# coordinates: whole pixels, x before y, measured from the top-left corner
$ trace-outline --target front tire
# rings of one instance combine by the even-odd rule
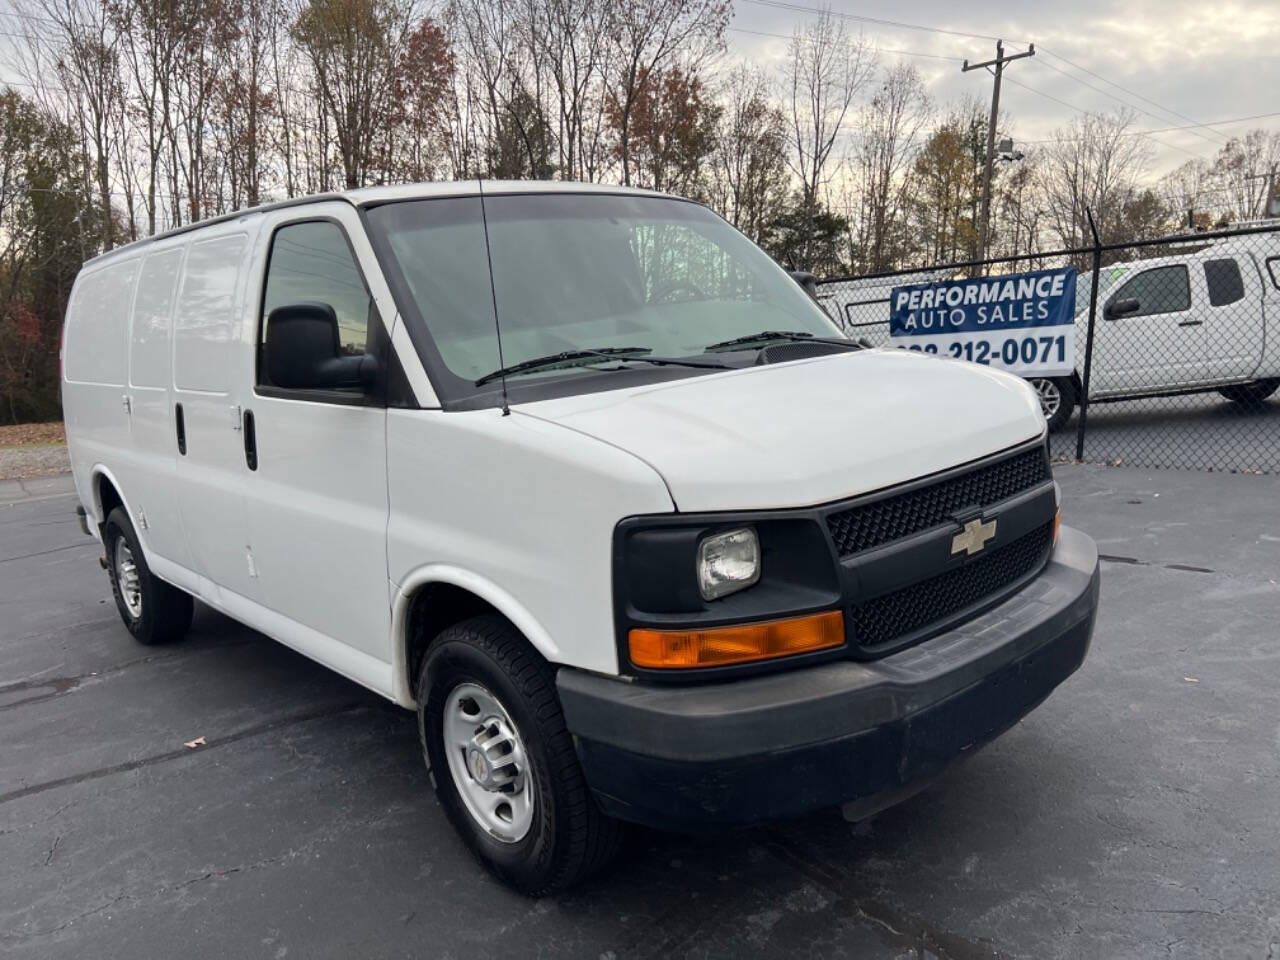
[[[1045,418],[1050,432],[1058,431],[1068,422],[1077,403],[1077,391],[1073,379],[1068,377],[1056,377],[1052,378],[1030,378],[1029,382],[1036,391],[1039,399],[1042,412]]]
[[[1221,388],[1218,392],[1228,400],[1250,410],[1259,409],[1267,398],[1274,394],[1280,386],[1280,378],[1273,378]]]
[[[159,645],[179,640],[189,629],[193,614],[193,600],[191,596],[154,576],[149,570],[141,547],[127,512],[121,506],[111,510],[103,527],[103,539],[114,598],[124,624],[137,641],[145,645]]]
[[[540,896],[569,888],[606,865],[615,855],[622,841],[622,825],[600,811],[588,789],[556,695],[554,671],[507,620],[496,615],[485,615],[448,627],[435,642],[418,676],[417,693],[420,738],[435,791],[452,824],[482,863],[507,884],[527,895]]]

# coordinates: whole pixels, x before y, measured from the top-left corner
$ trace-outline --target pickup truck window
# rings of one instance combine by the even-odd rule
[[[1134,275],[1109,298],[1109,302],[1127,299],[1139,300],[1140,308],[1134,313],[1128,315],[1123,319],[1187,311],[1190,307],[1190,293],[1188,269],[1185,265],[1180,264],[1153,268]]]
[[[1244,298],[1244,283],[1237,260],[1230,258],[1206,260],[1203,264],[1211,307],[1234,304]]]
[[[696,203],[657,197],[560,193],[499,195],[476,197],[389,203],[367,211],[371,237],[393,285],[408,302],[401,307],[438,385],[449,400],[495,390],[494,382],[474,383],[498,367],[566,351],[644,348],[654,357],[699,358],[708,345],[767,330],[797,330],[823,337],[840,336],[837,327],[795,281],[728,223]],[[605,369],[621,380],[643,367],[616,360],[567,369],[533,370],[508,378],[512,387],[555,381],[566,383],[593,380]],[[501,329],[503,354],[498,362],[495,308]],[[683,368],[692,376],[708,372],[702,368]]]

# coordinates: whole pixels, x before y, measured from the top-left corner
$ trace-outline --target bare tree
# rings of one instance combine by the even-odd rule
[[[145,162],[145,205],[148,233],[156,233],[160,197],[158,187],[165,150],[174,138],[173,109],[176,66],[185,39],[187,11],[182,0],[120,0],[108,7],[114,27],[120,38],[120,48],[132,81],[131,114],[144,132]],[[177,203],[177,196],[170,196],[171,202]]]
[[[341,156],[344,184],[348,189],[385,179],[390,160],[385,154],[385,125],[391,112],[391,99],[400,58],[415,20],[414,0],[313,0],[300,10],[293,29],[294,36],[313,69],[316,92],[333,124],[334,135]]]
[[[1145,138],[1131,135],[1136,116],[1134,111],[1121,107],[1111,114],[1084,114],[1074,119],[1065,127],[1055,131],[1052,143],[1046,145],[1039,177],[1049,228],[1064,247],[1080,247],[1092,242],[1086,211],[1092,211],[1105,239],[1114,218],[1118,218],[1137,181],[1146,172],[1154,152]]]
[[[41,0],[33,6],[19,5],[18,10],[28,27],[24,69],[40,102],[52,115],[63,115],[80,130],[86,170],[91,176],[104,231],[104,242],[108,248],[116,243],[112,198],[112,168],[119,137],[116,127],[124,94],[117,46],[118,40],[103,4],[85,0]],[[61,86],[51,85],[48,67]]]
[[[860,116],[860,141],[854,152],[860,203],[858,221],[859,245],[866,270],[875,271],[890,268],[902,252],[899,236],[905,232],[900,218],[910,187],[913,165],[919,146],[920,135],[930,115],[930,102],[918,72],[912,65],[900,63],[885,70],[881,83]]]
[[[784,113],[770,102],[770,82],[762,71],[742,64],[725,78],[724,85],[726,91],[721,119],[716,136],[714,152],[716,175],[712,191],[712,203],[733,225],[754,239],[762,239],[767,223],[781,210],[786,198],[786,174],[787,122]]]
[[[695,72],[723,48],[723,35],[731,13],[730,0],[633,0],[615,5],[613,18],[608,28],[613,50],[608,85],[609,108],[616,112],[622,179],[625,185],[632,184],[631,127],[637,102],[645,93],[643,86],[647,79],[658,77],[667,66],[679,60],[686,72]]]
[[[792,170],[800,184],[801,200],[808,222],[812,223],[820,201],[820,193],[831,178],[830,162],[856,97],[874,72],[874,57],[864,37],[850,37],[843,20],[836,19],[827,8],[817,19],[794,31],[790,42],[785,70],[785,80],[790,110],[792,154],[789,159]],[[808,260],[807,250],[800,255]]]

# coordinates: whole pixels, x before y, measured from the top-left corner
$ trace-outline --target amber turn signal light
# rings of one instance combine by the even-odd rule
[[[1052,543],[1056,545],[1059,535],[1061,523],[1061,508],[1059,507],[1055,513],[1055,516],[1053,520],[1052,537]]]
[[[769,621],[692,630],[661,630],[638,628],[630,630],[628,637],[630,659],[637,667],[661,669],[723,666],[771,659],[836,647],[844,643],[843,615],[839,610],[819,614]]]

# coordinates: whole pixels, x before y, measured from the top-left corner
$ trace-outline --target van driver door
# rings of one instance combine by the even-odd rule
[[[341,355],[379,352],[389,336],[381,317],[394,318],[387,291],[382,310],[366,278],[380,276],[355,211],[349,204],[336,202],[271,213],[261,236],[255,294],[258,300],[254,386],[245,402],[246,458],[246,499],[260,595],[270,617],[283,617],[272,633],[365,685],[389,688],[391,663],[389,594],[386,559],[387,494],[384,402],[375,393],[357,388],[291,389],[272,384],[265,335],[272,311],[298,303],[325,304],[334,311]]]

